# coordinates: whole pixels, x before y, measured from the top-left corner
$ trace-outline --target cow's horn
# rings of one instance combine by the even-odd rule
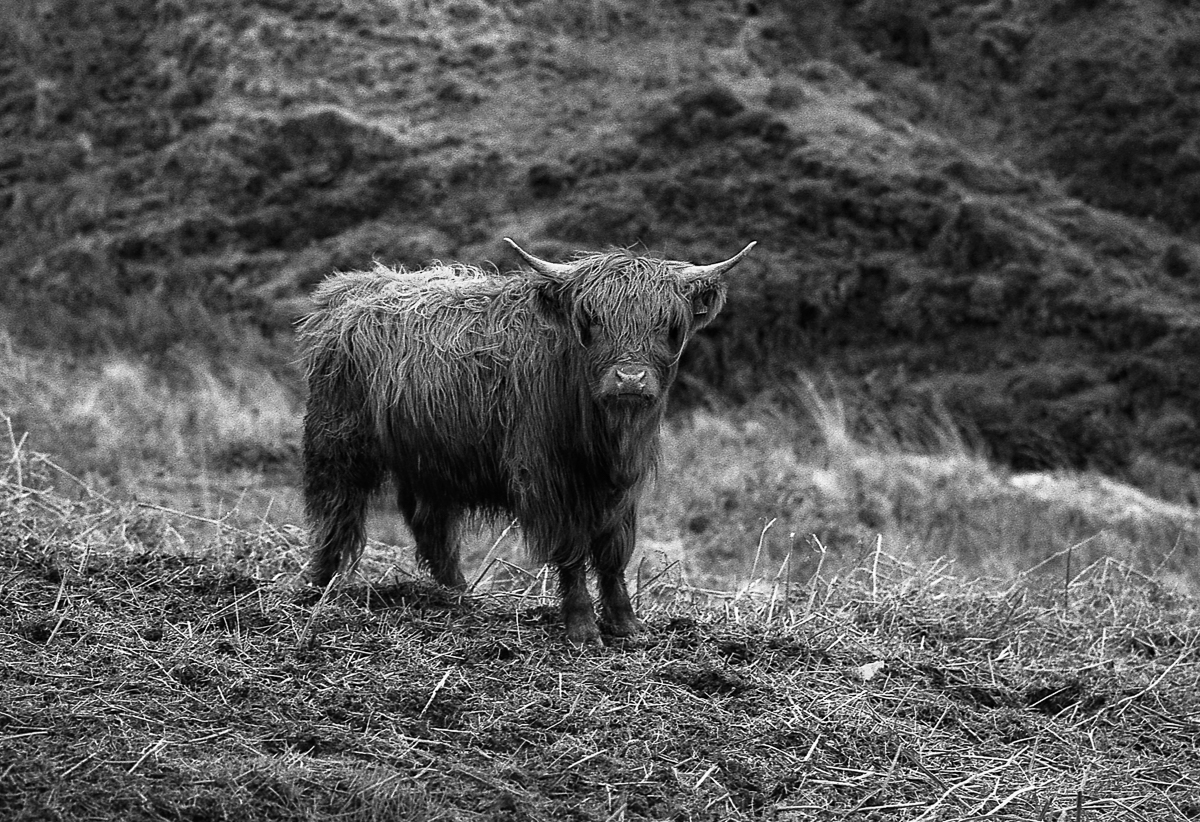
[[[503,238],[535,271],[554,278],[561,278],[571,273],[572,266],[561,263],[555,263],[540,259],[521,248],[516,242],[508,237]]]
[[[725,261],[707,265],[688,265],[681,272],[681,276],[686,280],[714,279],[722,275],[735,265],[756,245],[756,241],[752,241],[742,250],[734,256]]]

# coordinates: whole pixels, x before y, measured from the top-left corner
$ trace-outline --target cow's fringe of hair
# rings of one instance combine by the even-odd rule
[[[576,309],[607,317],[610,335],[617,347],[637,346],[646,321],[665,326],[690,323],[692,319],[691,293],[686,291],[678,277],[663,276],[664,268],[681,264],[638,256],[627,250],[618,250],[578,256],[573,262],[574,276],[570,287],[574,292]],[[715,314],[723,306],[725,290],[715,281],[700,286],[711,290],[716,300],[711,311]]]

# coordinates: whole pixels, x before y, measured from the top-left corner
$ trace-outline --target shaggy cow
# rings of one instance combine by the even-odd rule
[[[581,255],[563,264],[537,259],[506,238],[533,270],[501,275],[462,265],[434,267],[414,272],[385,268],[332,276],[315,291],[316,309],[299,325],[309,388],[303,444],[306,509],[312,529],[312,580],[321,587],[358,558],[363,546],[367,499],[391,475],[399,506],[415,538],[418,557],[440,584],[464,590],[454,526],[464,513],[511,514],[519,520],[531,556],[557,566],[567,638],[574,644],[598,643],[600,635],[585,579],[589,562],[597,575],[604,626],[617,637],[640,631],[623,576],[634,547],[638,494],[656,462],[666,396],[688,339],[720,311],[727,293],[722,277],[755,243],[725,262],[703,265],[641,257],[624,250]]]

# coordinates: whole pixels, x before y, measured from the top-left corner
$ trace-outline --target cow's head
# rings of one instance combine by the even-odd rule
[[[708,265],[641,257],[624,250],[582,255],[568,262],[556,263],[539,259],[505,238],[533,269],[545,310],[557,321],[568,325],[577,340],[590,400],[622,417],[661,407],[677,371],[680,354],[693,334],[712,320],[724,304],[726,292],[723,276],[756,244],[752,242],[731,259]]]

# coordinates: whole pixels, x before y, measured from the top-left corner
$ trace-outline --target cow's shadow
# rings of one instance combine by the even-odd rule
[[[403,608],[422,612],[431,611],[455,612],[473,610],[476,604],[472,595],[448,589],[432,581],[414,579],[389,581],[380,584],[359,581],[343,584],[336,584],[328,591],[308,584],[296,593],[295,603],[305,607],[315,607],[324,599],[349,600],[372,612]]]

